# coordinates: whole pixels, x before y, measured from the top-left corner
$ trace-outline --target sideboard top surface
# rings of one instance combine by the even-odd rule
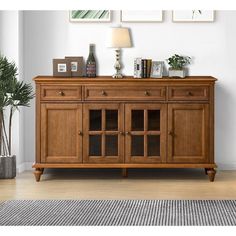
[[[193,82],[215,82],[217,79],[211,76],[189,76],[183,79],[181,78],[172,78],[168,77],[158,78],[135,78],[131,76],[127,76],[121,79],[112,78],[111,76],[99,76],[95,78],[79,77],[63,77],[43,76],[38,76],[34,78],[35,83],[39,83],[50,82],[48,83],[55,82],[60,82],[83,83],[87,83],[116,82],[123,83],[127,82],[144,83],[148,83],[152,82],[161,83],[176,82],[180,83]]]

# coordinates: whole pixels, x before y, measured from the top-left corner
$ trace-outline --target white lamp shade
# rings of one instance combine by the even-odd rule
[[[129,30],[128,28],[118,27],[114,27],[110,28],[110,29],[108,41],[108,47],[115,48],[126,48],[131,47],[131,42]]]

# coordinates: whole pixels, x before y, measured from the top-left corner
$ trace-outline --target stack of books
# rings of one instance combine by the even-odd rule
[[[134,63],[134,78],[149,78],[151,74],[152,60],[153,59],[145,59],[139,58],[135,58]]]

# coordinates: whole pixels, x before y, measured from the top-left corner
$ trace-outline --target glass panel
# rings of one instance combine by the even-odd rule
[[[118,156],[118,136],[116,135],[106,135],[105,148],[105,155],[108,156]]]
[[[147,138],[148,146],[147,144],[148,148],[148,156],[160,156],[160,135],[148,135]]]
[[[118,110],[106,110],[106,130],[114,130],[114,131],[118,130]]]
[[[100,110],[91,110],[89,111],[90,113],[90,118],[89,123],[90,121],[90,127],[89,125],[90,129],[88,130],[93,131],[98,131],[102,129],[101,126],[102,128],[102,118],[101,120],[102,115],[102,111]]]
[[[143,156],[144,154],[144,136],[142,135],[135,135],[131,137],[131,156]]]
[[[156,131],[160,131],[160,110],[148,110],[148,130]]]
[[[101,153],[101,145],[102,139],[101,135],[90,135],[89,138],[89,156],[99,156],[103,155]]]
[[[144,129],[144,110],[132,110],[132,131],[143,131]]]

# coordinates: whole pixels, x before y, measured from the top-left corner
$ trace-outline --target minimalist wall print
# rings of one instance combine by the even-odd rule
[[[111,11],[107,10],[71,10],[70,13],[70,21],[75,22],[109,22],[111,19]]]
[[[162,11],[156,11],[158,10],[152,11],[136,11],[129,10],[125,11],[121,11],[121,21],[124,22],[162,22],[163,18],[163,16]]]
[[[151,72],[151,76],[149,77],[154,78],[162,78],[163,74],[164,61],[163,63],[163,61],[153,61],[152,63]]]
[[[213,22],[215,16],[214,11],[210,10],[177,10],[172,12],[172,21],[175,22]]]
[[[66,59],[53,59],[53,76],[58,77],[70,77],[71,75],[71,67],[70,60]]]
[[[70,57],[66,56],[65,59],[68,59],[70,62],[71,69],[71,73],[72,77],[79,77],[83,76],[83,69],[84,65],[83,61],[83,57]]]

